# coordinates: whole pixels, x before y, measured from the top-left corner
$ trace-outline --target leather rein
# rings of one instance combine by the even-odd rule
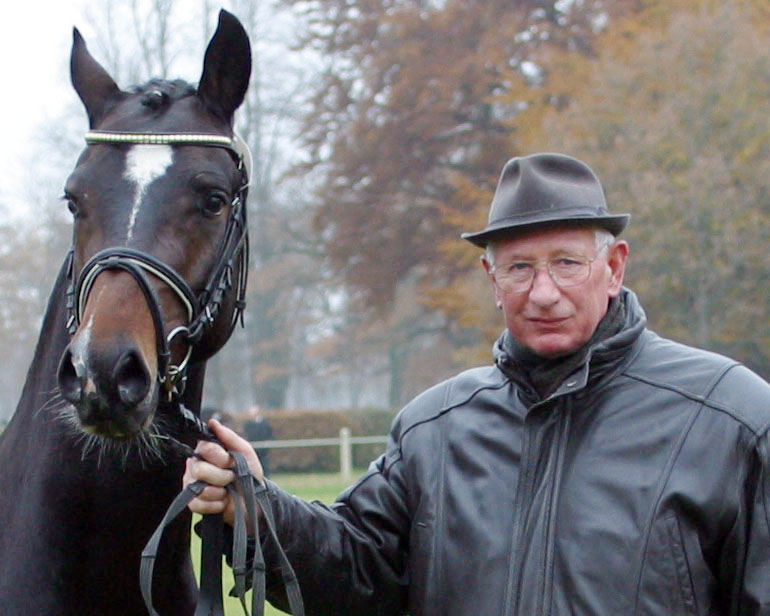
[[[212,134],[174,133],[141,133],[106,131],[86,132],[86,144],[188,145],[225,148],[233,157],[241,173],[242,182],[231,203],[229,218],[216,262],[202,291],[197,296],[185,280],[170,266],[148,253],[124,247],[107,248],[94,255],[76,276],[74,270],[74,247],[68,255],[67,325],[70,335],[74,333],[82,320],[88,296],[98,275],[107,270],[123,270],[136,280],[146,300],[155,327],[158,361],[158,378],[167,395],[167,402],[176,408],[181,419],[202,439],[218,442],[208,426],[182,404],[179,399],[185,388],[188,364],[194,347],[217,318],[226,294],[234,288],[236,299],[228,336],[243,317],[248,268],[248,238],[246,196],[251,170],[251,156],[248,148],[241,138]],[[236,480],[228,486],[236,504],[235,524],[233,530],[233,568],[236,594],[248,616],[245,595],[249,585],[252,589],[252,616],[264,615],[266,567],[261,547],[262,540],[271,542],[279,559],[279,566],[293,616],[304,616],[304,608],[296,576],[279,542],[265,483],[261,483],[252,475],[242,454],[229,451],[235,462]],[[194,616],[224,616],[222,594],[221,563],[224,541],[224,521],[220,515],[203,515],[201,526],[202,551],[200,596]],[[140,586],[149,614],[158,616],[152,605],[153,569],[163,531],[207,485],[199,480],[183,490],[172,503],[144,549],[140,567]],[[166,332],[158,296],[148,278],[148,274],[162,281],[180,300],[187,313],[187,324]],[[171,365],[170,344],[177,336],[189,346],[179,365]],[[169,436],[164,436],[171,449],[182,456],[198,456],[191,447]],[[265,527],[260,535],[258,507]],[[248,535],[255,537],[250,551]]]
[[[266,597],[266,565],[262,549],[262,541],[271,543],[279,561],[278,565],[289,603],[290,615],[305,616],[304,605],[296,575],[279,541],[266,483],[260,483],[251,473],[245,458],[240,452],[229,451],[235,462],[235,479],[227,488],[235,504],[235,520],[232,536],[232,568],[235,584],[233,591],[240,601],[245,615],[249,615],[245,592],[252,589],[251,616],[263,616]],[[222,558],[225,538],[223,516],[219,514],[202,515],[200,527],[201,542],[200,593],[194,616],[224,616],[222,589]],[[152,598],[153,569],[164,530],[208,484],[198,481],[187,486],[172,502],[158,527],[143,550],[140,571],[140,585],[142,594],[150,616],[161,616],[153,609]],[[206,424],[185,407],[180,405],[184,418],[199,429],[202,438],[218,442]],[[201,457],[188,446],[174,440],[172,444],[182,449],[183,455]],[[260,529],[260,511],[264,529]],[[253,537],[250,550],[249,536]]]

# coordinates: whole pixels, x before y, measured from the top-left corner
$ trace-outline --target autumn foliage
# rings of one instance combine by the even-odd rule
[[[256,165],[249,196],[252,257],[246,326],[209,366],[207,382],[212,400],[249,399],[268,409],[285,407],[291,388],[303,390],[299,406],[316,404],[323,384],[326,406],[364,406],[376,382],[381,406],[396,408],[423,389],[463,368],[490,361],[490,346],[504,327],[479,261],[480,250],[459,239],[460,232],[483,228],[499,173],[508,157],[542,151],[561,151],[586,160],[602,178],[612,210],[633,214],[626,236],[632,245],[627,284],[640,295],[652,328],[664,335],[732,355],[770,378],[770,263],[765,250],[770,234],[770,4],[765,0],[278,0],[268,3],[231,0],[253,36],[256,72],[237,128],[254,150]],[[1,224],[4,291],[0,337],[12,354],[0,386],[23,380],[23,360],[17,350],[31,347],[48,287],[40,271],[56,271],[70,238],[52,242],[35,219],[35,235]],[[279,36],[274,18],[263,18],[267,4],[298,16],[299,47],[278,60],[270,54],[271,36]],[[297,163],[288,174],[274,138],[291,143]],[[52,142],[44,155],[49,160],[64,147]],[[181,29],[175,37],[149,37],[181,45]],[[153,14],[169,10],[171,2],[156,5]],[[69,154],[61,175],[72,166]]]
[[[457,366],[488,360],[490,344],[502,327],[477,264],[478,251],[458,240],[459,232],[482,228],[499,170],[509,156],[536,151],[560,150],[586,159],[603,178],[612,208],[634,215],[628,234],[633,252],[629,282],[647,306],[652,326],[664,334],[736,355],[767,374],[770,370],[768,327],[770,300],[766,286],[768,263],[761,252],[768,236],[768,31],[770,13],[765,2],[664,1],[562,2],[452,1],[346,2],[320,0],[307,4],[308,43],[328,56],[327,70],[314,91],[303,133],[310,155],[306,168],[322,169],[324,180],[316,191],[315,229],[323,236],[327,257],[358,301],[350,308],[386,314],[395,307],[399,284],[418,285],[417,302],[424,314],[441,314],[444,338],[452,341],[452,359]]]

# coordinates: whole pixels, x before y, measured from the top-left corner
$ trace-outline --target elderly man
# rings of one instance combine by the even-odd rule
[[[770,614],[770,386],[738,362],[661,338],[647,328],[645,315],[634,293],[622,287],[629,245],[618,238],[629,216],[609,214],[599,181],[585,163],[560,154],[539,154],[510,160],[502,172],[485,230],[462,237],[487,250],[482,260],[507,328],[494,347],[494,365],[470,370],[428,390],[405,407],[395,420],[386,453],[330,507],[304,502],[268,483],[281,540],[298,574],[308,614],[452,616],[570,614]],[[229,455],[217,445],[205,442],[198,447],[205,460],[189,460],[185,483],[201,478],[220,487],[232,479]],[[223,488],[210,486],[190,507],[198,512],[231,511],[232,505]],[[250,447],[232,433],[214,424],[225,446],[249,455],[255,476],[261,478],[260,466]],[[267,594],[280,605],[283,600],[275,585]]]

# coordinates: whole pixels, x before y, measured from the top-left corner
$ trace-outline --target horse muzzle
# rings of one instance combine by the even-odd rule
[[[148,367],[141,354],[136,348],[121,348],[109,353],[96,355],[90,354],[85,357],[76,340],[65,351],[59,364],[58,377],[61,396],[75,408],[81,428],[86,432],[116,439],[125,439],[135,437],[151,423],[158,389]]]
[[[158,361],[155,351],[156,332],[148,310],[141,300],[141,295],[132,277],[122,272],[105,272],[96,283],[94,298],[60,360],[57,376],[61,396],[75,408],[78,423],[84,431],[113,439],[131,439],[147,429],[152,422],[159,394]]]

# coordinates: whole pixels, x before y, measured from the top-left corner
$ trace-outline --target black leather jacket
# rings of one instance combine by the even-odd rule
[[[403,409],[395,421],[386,453],[332,507],[306,503],[270,485],[281,540],[297,571],[308,614],[362,615],[479,616],[562,614],[633,615],[770,614],[770,485],[769,466],[770,386],[746,368],[726,358],[662,339],[645,328],[645,316],[632,292],[624,291],[628,319],[624,331],[596,346],[589,360],[550,397],[538,403],[509,370],[504,345],[496,345],[496,366],[469,370],[427,391]],[[270,570],[268,595],[281,604],[280,579]]]

